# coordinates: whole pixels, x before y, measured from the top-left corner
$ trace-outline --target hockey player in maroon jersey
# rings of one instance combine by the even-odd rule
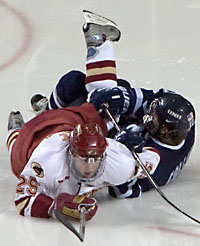
[[[113,186],[118,185],[135,178],[140,174],[135,170],[136,162],[133,158],[131,153],[126,146],[112,139],[103,137],[106,135],[106,125],[92,104],[87,103],[77,107],[70,107],[65,109],[49,110],[42,113],[35,117],[31,121],[24,123],[21,112],[11,112],[9,119],[7,145],[10,154],[12,170],[18,179],[18,183],[16,191],[15,204],[20,214],[26,216],[48,218],[52,215],[55,208],[70,218],[78,220],[80,216],[79,210],[80,206],[85,206],[90,208],[86,216],[87,220],[91,219],[96,212],[97,208],[96,201],[90,196],[96,191],[106,186]],[[140,158],[151,163],[154,172],[159,161],[159,155],[155,152],[147,150],[140,154]]]

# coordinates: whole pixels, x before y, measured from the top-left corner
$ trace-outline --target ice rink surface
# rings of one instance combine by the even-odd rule
[[[119,26],[122,32],[122,37],[119,43],[114,44],[117,64],[118,76],[129,80],[134,87],[140,87],[157,89],[162,87],[173,90],[184,95],[194,104],[197,114],[197,122],[196,143],[191,156],[186,166],[178,178],[171,184],[161,189],[169,199],[184,211],[200,220],[200,167],[199,140],[200,82],[200,4],[199,0],[100,0],[76,1],[62,0],[8,0],[0,1],[0,14],[1,18],[0,27],[1,32],[0,39],[0,112],[1,116],[0,125],[0,151],[0,245],[17,246],[28,245],[47,246],[75,246],[79,245],[94,246],[106,245],[119,246],[195,246],[200,245],[200,225],[187,218],[166,203],[155,190],[143,194],[139,199],[117,200],[108,197],[106,188],[95,195],[99,203],[98,213],[86,226],[86,236],[83,244],[75,236],[56,220],[50,220],[20,217],[14,206],[15,189],[17,180],[11,172],[7,151],[5,147],[5,139],[7,135],[7,121],[8,115],[13,108],[21,111],[26,121],[34,116],[30,109],[30,97],[34,94],[39,92],[48,96],[60,77],[70,69],[79,69],[85,72],[85,59],[86,51],[82,28],[84,21],[82,10],[86,9],[103,15],[115,21]]]

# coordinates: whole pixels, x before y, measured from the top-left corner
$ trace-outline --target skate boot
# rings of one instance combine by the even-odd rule
[[[93,46],[93,47],[97,47],[104,43],[107,39],[114,42],[119,40],[121,35],[121,33],[117,25],[112,21],[104,17],[85,10],[83,12],[86,22],[83,26],[83,30],[86,42],[87,48]]]
[[[9,116],[8,121],[8,131],[11,130],[16,130],[21,129],[22,125],[25,123],[23,119],[22,114],[18,111],[12,111]]]
[[[32,108],[35,114],[37,115],[44,111],[45,111],[48,101],[47,97],[44,96],[40,94],[34,94],[36,95],[32,96],[31,101],[30,100]]]

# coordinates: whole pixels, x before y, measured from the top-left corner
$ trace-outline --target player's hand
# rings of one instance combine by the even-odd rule
[[[131,127],[128,127],[126,128],[115,136],[115,140],[124,144],[129,149],[134,151],[138,153],[141,153],[144,146],[145,146],[146,142],[145,138],[136,135],[135,132],[133,132]]]
[[[61,212],[70,219],[73,220],[79,221],[80,219],[80,211],[82,207],[84,207],[87,213],[86,214],[86,220],[89,220],[95,215],[98,208],[97,203],[95,199],[90,197],[86,197],[85,195],[79,196],[71,195],[67,193],[61,193],[55,200],[55,205],[54,209],[55,209]]]
[[[100,88],[93,91],[88,94],[88,98],[87,101],[91,103],[95,106],[98,111],[102,109],[102,105],[106,103],[109,107],[109,109],[112,115],[114,115],[114,116],[118,114],[124,113],[127,111],[129,104],[129,102],[130,100],[128,91],[123,87],[115,87],[113,88]]]

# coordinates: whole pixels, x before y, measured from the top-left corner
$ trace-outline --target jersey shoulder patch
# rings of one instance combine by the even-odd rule
[[[36,162],[32,162],[31,164],[31,168],[34,170],[35,174],[38,178],[43,178],[44,176],[44,171],[40,164]]]

